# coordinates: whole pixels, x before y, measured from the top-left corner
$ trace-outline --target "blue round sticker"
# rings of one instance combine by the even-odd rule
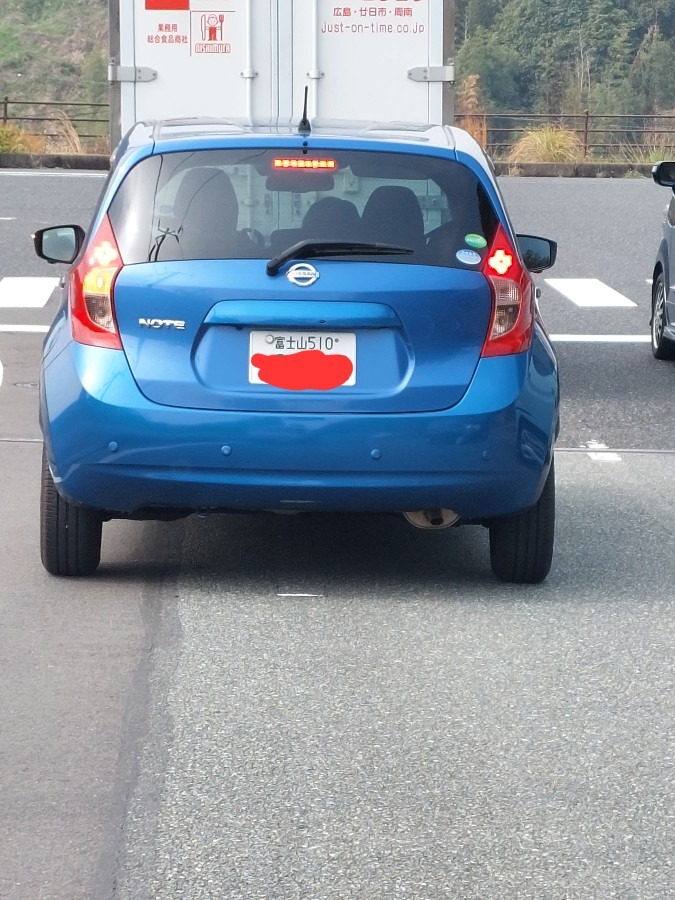
[[[461,262],[468,265],[477,265],[481,263],[481,256],[475,251],[467,249],[461,249],[456,254],[456,258]]]

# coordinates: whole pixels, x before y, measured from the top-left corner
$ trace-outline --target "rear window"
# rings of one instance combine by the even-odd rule
[[[301,240],[373,241],[407,248],[413,253],[367,259],[408,264],[475,268],[480,250],[492,241],[498,221],[485,191],[473,173],[457,162],[427,156],[368,151],[313,151],[246,148],[172,153],[146,158],[129,172],[111,204],[109,215],[125,264],[186,259],[269,259]]]

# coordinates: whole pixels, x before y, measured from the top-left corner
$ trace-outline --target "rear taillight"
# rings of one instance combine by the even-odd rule
[[[490,284],[493,298],[493,307],[489,331],[482,352],[482,356],[498,356],[518,353],[528,349],[531,343],[534,320],[534,297],[531,279],[528,272],[524,269],[503,227],[499,225],[496,235],[483,264],[483,273]]]
[[[113,294],[114,282],[123,264],[109,220],[106,215],[92,240],[88,242],[82,259],[70,274],[70,305],[73,337],[78,343],[114,349],[122,349],[114,313]]]

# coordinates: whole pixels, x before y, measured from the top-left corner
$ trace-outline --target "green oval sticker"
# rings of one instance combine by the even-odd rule
[[[470,233],[465,236],[465,242],[469,247],[477,249],[481,249],[487,247],[487,242],[485,238],[481,235],[474,233]]]

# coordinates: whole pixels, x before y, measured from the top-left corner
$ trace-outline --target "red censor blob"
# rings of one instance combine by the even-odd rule
[[[270,385],[288,390],[331,390],[345,383],[352,374],[353,364],[346,356],[338,354],[328,355],[319,350],[307,350],[287,355],[268,355],[257,353],[251,358],[251,362],[259,371],[259,376],[262,381]]]

